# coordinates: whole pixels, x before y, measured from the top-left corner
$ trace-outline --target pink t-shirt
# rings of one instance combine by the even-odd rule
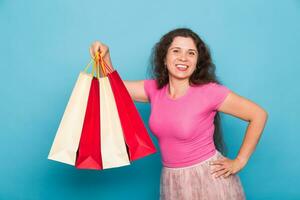
[[[166,85],[161,89],[157,89],[156,80],[144,80],[144,88],[151,104],[151,112],[149,120],[149,127],[153,134],[157,137],[161,152],[163,166],[175,168],[193,165],[209,158],[215,154],[216,150],[213,139],[214,128],[214,117],[218,108],[230,91],[227,87],[216,83],[209,83],[201,86],[189,87],[185,94],[179,98],[173,99],[168,95],[168,85]]]

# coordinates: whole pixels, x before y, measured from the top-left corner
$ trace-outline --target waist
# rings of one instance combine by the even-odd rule
[[[167,169],[176,170],[185,169],[195,167],[206,163],[207,162],[208,162],[220,153],[220,152],[216,150],[210,154],[207,155],[207,157],[202,158],[198,160],[194,161],[184,165],[175,166],[163,165],[163,168]]]

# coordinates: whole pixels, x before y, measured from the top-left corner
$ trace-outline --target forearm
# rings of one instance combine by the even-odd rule
[[[241,147],[239,151],[236,159],[240,160],[243,163],[247,163],[250,157],[254,151],[258,143],[266,123],[267,119],[267,113],[263,111],[262,111],[252,120],[250,121],[246,130],[245,136],[242,143]]]

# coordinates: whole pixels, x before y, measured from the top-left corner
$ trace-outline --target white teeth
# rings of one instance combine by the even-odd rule
[[[188,67],[185,65],[176,65],[177,67],[186,69]]]

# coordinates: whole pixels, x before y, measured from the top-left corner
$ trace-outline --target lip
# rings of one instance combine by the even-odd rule
[[[186,66],[186,68],[182,68],[177,66],[182,64],[178,64],[176,65],[175,66],[178,71],[179,71],[183,72],[188,70],[189,66],[188,65],[184,65],[182,66]]]
[[[176,69],[179,71],[188,71],[186,70],[190,67],[186,64],[175,64]],[[179,65],[186,66],[186,68],[182,68],[177,66]]]
[[[178,63],[180,64],[175,64],[175,66],[181,65],[186,66],[187,66],[188,69],[189,65],[185,64],[182,64]]]

